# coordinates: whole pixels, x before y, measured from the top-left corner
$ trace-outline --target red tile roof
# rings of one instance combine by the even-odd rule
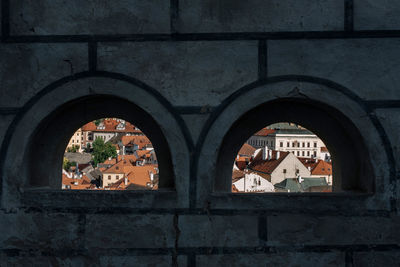
[[[253,135],[258,136],[266,136],[275,132],[275,130],[273,129],[264,128],[262,129]]]
[[[241,148],[238,153],[239,155],[243,155],[251,157],[254,153],[256,149],[252,146],[246,143],[241,147]]]
[[[307,158],[298,158],[307,168],[310,167],[311,171],[311,175],[332,175],[332,164],[328,162],[322,160],[318,160]]]
[[[121,123],[114,119],[106,119],[103,121],[104,127],[104,129],[98,129],[94,122],[90,122],[81,127],[82,131],[103,132],[119,132],[124,133],[128,132],[133,133],[143,133],[139,130],[135,129],[135,126],[128,122],[125,122],[125,129],[121,130],[117,130],[117,126]]]
[[[140,149],[141,149],[145,146],[151,144],[150,140],[145,136],[122,136],[121,141],[124,146],[128,146],[130,145],[137,144],[139,148]]]
[[[289,152],[280,151],[280,155],[279,159],[276,159],[277,153],[277,151],[273,150],[271,160],[262,160],[263,150],[260,150],[260,151],[255,157],[249,165],[248,167],[253,170],[268,174],[271,174],[278,166],[289,153]]]

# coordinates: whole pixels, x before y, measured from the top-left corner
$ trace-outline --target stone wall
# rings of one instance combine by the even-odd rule
[[[400,91],[397,87],[400,78],[400,34],[399,3],[395,1],[351,0],[255,0],[243,1],[221,0],[114,0],[63,1],[59,0],[2,0],[0,10],[1,23],[0,64],[0,188],[1,198],[0,221],[0,266],[227,266],[397,266],[400,261],[400,159]],[[280,195],[233,195],[214,187],[219,166],[216,159],[227,132],[242,115],[258,105],[279,99],[314,101],[341,112],[357,130],[364,145],[360,149],[371,162],[374,189],[368,193],[352,191],[328,194]],[[34,176],[26,166],[41,160],[32,157],[33,137],[47,117],[71,100],[106,95],[125,98],[152,116],[169,146],[175,187],[151,192],[73,192],[30,186]],[[56,173],[58,167],[48,163],[48,168]],[[362,176],[341,178],[362,180]]]

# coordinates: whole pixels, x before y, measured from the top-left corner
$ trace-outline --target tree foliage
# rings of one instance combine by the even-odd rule
[[[96,165],[103,162],[110,157],[115,158],[117,155],[116,148],[110,143],[104,143],[104,140],[100,138],[96,138],[92,145],[93,149],[92,156],[95,167]]]
[[[67,148],[67,152],[70,152],[75,153],[79,151],[80,146],[78,145],[74,145],[71,147]]]
[[[76,165],[76,162],[71,162],[66,158],[64,156],[63,163],[63,168],[64,170],[69,171],[71,167]]]

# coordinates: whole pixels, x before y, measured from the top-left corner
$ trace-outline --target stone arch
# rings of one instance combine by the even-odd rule
[[[159,158],[160,176],[160,188],[182,190],[186,184],[183,178],[189,170],[189,163],[187,157],[187,149],[192,144],[184,125],[170,103],[155,90],[138,81],[122,75],[110,73],[99,73],[95,75],[88,73],[82,73],[66,77],[46,87],[25,105],[10,127],[2,147],[3,159],[2,178],[3,196],[6,192],[9,198],[14,193],[35,186],[57,189],[59,177],[58,173],[62,158],[52,158],[52,156],[62,154],[62,147],[67,144],[67,140],[76,128],[97,117],[112,116],[119,117],[136,123],[153,142]],[[36,152],[45,158],[50,169],[48,173],[43,172],[44,163],[37,164]],[[39,141],[44,137],[49,138],[47,143]],[[64,128],[63,133],[56,138],[55,136]],[[94,105],[96,109],[88,109],[89,105]],[[17,180],[17,182],[8,183],[9,179]],[[28,177],[25,181],[20,177]],[[12,184],[14,189],[7,185]],[[59,121],[64,119],[64,124]]]
[[[389,152],[376,154],[376,150],[371,143],[367,143],[367,139],[380,140],[383,148],[385,143],[364,101],[347,88],[328,80],[305,76],[279,76],[270,78],[265,81],[253,83],[242,88],[227,98],[211,115],[203,130],[203,138],[198,144],[198,154],[199,160],[197,164],[203,168],[196,168],[199,185],[198,193],[200,197],[205,197],[210,191],[221,192],[230,192],[231,183],[230,178],[233,159],[240,147],[253,132],[263,127],[263,123],[276,122],[284,120],[296,122],[311,130],[321,137],[330,150],[334,151],[332,142],[325,128],[313,125],[319,120],[307,123],[304,116],[313,112],[321,111],[330,116],[331,122],[335,122],[340,129],[347,142],[354,142],[354,148],[357,155],[362,155],[365,161],[353,162],[358,170],[357,172],[352,172],[346,167],[336,164],[336,173],[341,174],[336,184],[336,190],[370,192],[374,192],[377,173],[387,173],[387,166],[391,156]],[[263,119],[262,115],[267,109],[268,104],[273,106],[272,113],[279,111],[279,105],[286,107],[293,105],[302,109],[302,113],[292,117],[287,111],[281,114],[274,119]],[[344,150],[335,152],[338,163],[345,154]],[[244,124],[247,119],[261,117],[254,123]],[[239,138],[239,127],[248,126]],[[213,163],[210,158],[218,159]],[[373,160],[375,169],[370,165]],[[253,117],[248,114],[255,112]],[[232,141],[236,139],[237,145]]]

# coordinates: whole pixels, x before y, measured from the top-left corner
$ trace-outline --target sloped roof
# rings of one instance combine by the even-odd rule
[[[318,160],[307,158],[298,158],[307,168],[310,167],[311,171],[311,175],[332,175],[332,164],[328,162],[322,160]]]
[[[246,143],[245,142],[239,151],[238,154],[244,156],[242,155],[251,157],[256,150],[257,149],[252,146]]]
[[[275,130],[273,129],[264,128],[254,134],[256,136],[266,136],[275,132]]]
[[[274,185],[277,189],[291,190],[289,191],[291,192],[303,192],[307,190],[312,187],[321,187],[328,186],[327,182],[326,182],[325,178],[320,178],[304,177],[306,178],[302,178],[302,182],[300,184],[297,178],[289,178],[285,179],[281,182]]]
[[[276,159],[277,153],[277,151],[273,150],[272,152],[272,156],[270,160],[263,160],[262,158],[263,150],[259,150],[261,151],[259,152],[248,166],[248,168],[252,170],[257,171],[268,174],[271,174],[287,156],[289,152],[280,151],[280,155],[279,159]]]
[[[81,127],[82,131],[103,132],[120,132],[125,133],[123,132],[137,133],[141,133],[141,131],[136,129],[134,125],[126,121],[125,122],[125,129],[117,129],[117,126],[121,123],[117,121],[117,120],[109,118],[110,119],[106,119],[103,121],[104,129],[99,129],[93,121],[88,123]]]
[[[146,136],[123,136],[121,139],[122,144],[125,146],[131,145],[135,144],[138,145],[139,149],[141,149],[145,146],[152,143],[150,141]]]
[[[233,170],[232,175],[232,183],[235,183],[236,182],[245,176],[245,173],[243,171],[239,170]]]

